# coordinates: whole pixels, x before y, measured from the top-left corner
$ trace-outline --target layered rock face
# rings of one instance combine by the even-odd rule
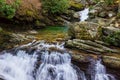
[[[100,57],[101,57],[105,65],[111,68],[118,69],[120,69],[119,61],[120,57],[120,49],[118,48],[120,45],[120,26],[119,21],[120,21],[117,14],[117,6],[115,5],[111,8],[110,6],[106,7],[108,6],[103,7],[104,4],[98,4],[94,6],[93,9],[90,10],[89,15],[89,19],[88,17],[87,21],[81,22],[77,22],[70,24],[68,34],[70,39],[67,41],[66,42],[66,47],[74,49],[76,49],[80,52],[75,53],[75,52],[72,53],[73,59],[79,62],[90,62],[86,59],[91,56],[96,59]],[[117,46],[117,48],[114,47]],[[113,8],[114,6],[114,10]]]

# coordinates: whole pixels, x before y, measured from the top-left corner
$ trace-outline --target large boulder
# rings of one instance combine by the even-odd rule
[[[68,31],[68,36],[69,34],[70,38],[82,39],[87,40],[91,40],[98,39],[100,37],[101,33],[101,26],[100,28],[99,24],[91,22],[76,22],[72,24],[70,24],[70,27]]]

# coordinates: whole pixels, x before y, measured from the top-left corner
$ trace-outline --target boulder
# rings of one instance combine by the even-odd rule
[[[100,37],[101,33],[100,29],[101,31],[101,26],[100,28],[99,24],[91,22],[76,22],[72,24],[70,24],[70,27],[68,31],[68,35],[72,38],[78,39],[91,40],[98,39]]]

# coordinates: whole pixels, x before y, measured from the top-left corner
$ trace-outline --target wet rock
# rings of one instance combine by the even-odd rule
[[[90,40],[94,39],[98,39],[101,34],[100,32],[101,28],[99,25],[99,24],[91,22],[78,22],[71,24],[69,30],[68,31],[68,35],[72,38],[81,39]]]
[[[103,61],[105,64],[106,65],[109,67],[117,69],[120,69],[120,58],[112,56],[103,56],[102,59],[103,57]]]

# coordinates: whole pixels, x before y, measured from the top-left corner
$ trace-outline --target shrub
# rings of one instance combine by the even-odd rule
[[[15,14],[16,10],[18,7],[20,3],[20,2],[21,1],[17,0],[11,4],[7,4],[6,1],[7,0],[0,0],[0,16],[1,16],[11,19],[9,18],[13,18]]]
[[[114,4],[115,0],[103,0],[104,1],[105,4],[110,5]],[[93,0],[97,3],[99,2],[102,1],[102,0]]]
[[[120,31],[116,32],[113,33],[108,35],[109,36],[104,37],[104,41],[109,44],[112,45],[116,46],[120,46]]]
[[[69,7],[69,0],[44,0],[42,1],[43,7],[47,12],[52,13],[62,13],[66,11]]]

